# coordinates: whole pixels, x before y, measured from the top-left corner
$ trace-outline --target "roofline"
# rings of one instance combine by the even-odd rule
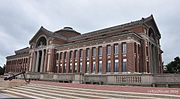
[[[29,42],[29,44],[32,43],[33,39],[38,35],[38,32],[43,31],[45,31],[43,32],[47,34],[50,33],[48,34],[52,33],[54,33],[46,29],[42,26],[40,28],[32,38]]]
[[[95,31],[90,32],[82,34],[82,35],[70,38],[70,40],[74,40],[73,39],[75,40],[79,38],[81,38],[85,36],[85,37],[89,35],[105,32],[107,32],[115,30],[120,29],[131,26],[138,25],[136,24],[142,25],[145,21],[150,19],[153,18],[153,15],[150,15],[150,16],[146,18],[142,18],[139,20],[133,21],[123,24],[119,25],[106,28],[97,30]]]

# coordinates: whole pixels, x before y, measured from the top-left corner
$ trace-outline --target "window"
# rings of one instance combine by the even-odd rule
[[[125,55],[127,52],[127,44],[126,43],[122,43],[122,53]]]
[[[115,44],[114,47],[114,53],[115,55],[119,53],[118,46],[118,44]]]
[[[82,62],[80,62],[80,73],[82,73]]]
[[[102,56],[102,47],[101,45],[98,49],[99,56]]]
[[[72,63],[70,63],[69,68],[69,73],[72,73]]]
[[[99,73],[102,73],[102,61],[99,61]]]
[[[75,50],[75,59],[79,58],[78,57],[78,52],[79,51]]]
[[[67,52],[64,52],[64,59],[66,59],[66,58],[67,54],[66,56]]]
[[[95,73],[96,69],[96,62],[93,62],[93,73]]]
[[[59,54],[60,53],[56,53],[56,60],[58,60]]]
[[[106,72],[110,72],[111,70],[111,60],[108,60],[106,67]]]
[[[146,45],[146,54],[148,57],[148,47]]]
[[[70,56],[69,56],[71,60],[72,58],[72,54],[73,56],[72,51],[70,51]]]
[[[84,50],[80,49],[80,53],[79,57],[82,58],[83,56],[82,57],[83,53],[83,51]]]
[[[128,59],[123,59],[123,65],[122,63],[123,67],[122,65],[123,69],[122,67],[122,72],[126,72],[127,60]]]
[[[60,54],[60,60],[62,60],[62,51]]]
[[[114,68],[114,72],[119,72],[119,60],[117,58],[115,61]]]
[[[137,46],[135,42],[134,45],[134,53],[137,53]]]
[[[62,69],[62,64],[61,62],[59,69],[60,67],[60,74],[62,71],[61,72]]]
[[[66,62],[64,65],[64,73],[66,73]]]
[[[77,63],[75,63],[75,73],[77,73]]]
[[[96,57],[96,48],[94,46],[92,49],[93,53],[93,57]]]
[[[86,65],[86,73],[90,72],[89,71],[89,62],[87,62]]]
[[[107,55],[111,55],[111,46],[109,44],[107,47]]]
[[[90,49],[88,47],[86,50],[86,57],[89,57],[90,51]]]

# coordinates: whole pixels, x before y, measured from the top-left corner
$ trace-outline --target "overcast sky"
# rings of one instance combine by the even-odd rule
[[[100,29],[125,23],[141,19],[143,17],[149,17],[152,13],[154,17],[162,36],[161,41],[161,47],[164,52],[163,55],[163,60],[165,64],[173,60],[173,58],[180,55],[180,23],[180,0],[0,0],[0,66],[4,65],[6,60],[5,57],[9,55],[14,54],[14,51],[21,48],[29,46],[29,41],[35,34],[39,30],[40,26],[44,26],[47,30],[54,31],[58,30],[66,26],[70,26],[80,33],[84,33]]]

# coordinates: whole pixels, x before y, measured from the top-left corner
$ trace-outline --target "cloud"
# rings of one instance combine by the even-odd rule
[[[0,10],[1,14],[0,19],[0,47],[4,46],[0,50],[0,59],[1,57],[0,65],[3,65],[5,62],[5,57],[9,55],[13,54],[14,50],[29,46],[28,43],[29,41],[38,30],[42,26],[52,31],[55,31],[66,26],[72,26],[76,30],[82,33],[84,33],[124,23],[140,19],[142,17],[146,17],[153,13],[157,24],[162,35],[161,44],[162,50],[164,51],[163,58],[165,63],[167,63],[175,57],[180,55],[180,47],[176,45],[178,45],[180,34],[178,33],[180,30],[179,25],[180,27],[180,22],[178,21],[180,18],[180,13],[178,13],[178,9],[180,9],[180,0],[174,0],[173,1],[167,0],[153,0],[149,1],[139,0],[95,0],[51,0],[52,1],[46,0],[0,0]]]

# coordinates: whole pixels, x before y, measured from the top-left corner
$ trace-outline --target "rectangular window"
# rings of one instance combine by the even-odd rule
[[[59,54],[60,53],[56,53],[56,60],[58,60]]]
[[[60,60],[62,60],[62,51],[60,54]]]
[[[93,57],[96,57],[96,48],[94,46],[92,49],[93,53]]]
[[[116,56],[119,52],[119,49],[118,44],[115,44],[114,47],[114,53]]]
[[[114,72],[119,72],[119,60],[117,58],[115,61],[114,68]]]
[[[78,52],[79,51],[75,50],[75,55],[74,56],[76,60],[78,57]]]
[[[135,42],[134,45],[134,53],[137,53],[137,46]]]
[[[72,52],[71,50],[69,54],[71,54],[69,56],[71,60],[72,58],[72,54],[73,56]]]
[[[99,56],[102,56],[102,47],[101,45],[98,49]]]
[[[90,49],[88,47],[86,50],[86,57],[88,57],[89,59]]]
[[[82,73],[82,62],[80,62],[80,73]]]
[[[80,49],[80,53],[79,57],[82,58],[83,56],[83,51],[84,50]]]
[[[72,73],[72,63],[70,63],[69,68],[69,73]]]
[[[123,64],[122,68],[122,72],[126,72],[127,60],[128,59],[123,59],[123,63],[122,66]]]
[[[77,63],[75,63],[74,67],[75,65],[75,73],[77,73]]]
[[[95,73],[96,69],[96,62],[93,62],[93,73]]]
[[[99,73],[102,73],[102,61],[99,61]]]
[[[123,55],[126,55],[127,51],[127,44],[126,43],[122,43],[122,51]]]
[[[89,73],[89,62],[87,62],[86,65],[86,73]]]
[[[65,62],[64,67],[64,73],[66,73],[66,67],[67,67]]]
[[[109,44],[107,47],[107,55],[111,55],[111,46]]]
[[[61,62],[59,69],[60,69],[60,73],[62,73],[62,64]]]
[[[111,60],[108,60],[106,67],[106,72],[110,72],[111,70]]]
[[[146,54],[148,57],[148,47],[146,45]]]
[[[64,59],[66,59],[67,53],[68,52],[64,52]]]

